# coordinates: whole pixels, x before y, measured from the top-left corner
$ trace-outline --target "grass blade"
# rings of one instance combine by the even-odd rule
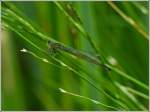
[[[149,90],[149,87],[145,84],[136,79],[125,73],[117,68],[110,65],[106,65],[110,68],[111,68],[111,70],[117,73],[123,77],[129,80],[143,88],[147,90]]]
[[[133,94],[134,94],[143,98],[147,100],[149,100],[149,96],[148,96],[145,94],[133,89],[129,87],[127,87],[127,90]]]
[[[100,102],[87,97],[83,96],[73,93],[67,91],[61,88],[59,88],[60,92],[71,95],[77,97],[85,99],[90,101],[94,103],[94,104],[101,105],[108,108],[116,110],[119,110],[115,107],[104,104]]]
[[[54,66],[58,68],[62,68],[60,65],[54,64],[54,63],[49,61],[48,59],[44,58],[41,57],[37,55],[31,51],[28,50],[24,48],[21,50],[20,49],[21,52],[30,54],[36,58],[44,62]],[[64,69],[65,68],[63,68],[63,69]]]
[[[148,33],[147,33],[140,27],[138,23],[134,21],[131,17],[128,16],[115,5],[116,4],[111,1],[106,2],[121,16],[124,20],[132,26],[133,26],[135,30],[137,30],[142,36],[143,34],[143,38],[144,36],[148,41]]]
[[[133,5],[143,13],[143,14],[148,15],[148,10],[143,6],[139,3],[137,2],[132,2]]]

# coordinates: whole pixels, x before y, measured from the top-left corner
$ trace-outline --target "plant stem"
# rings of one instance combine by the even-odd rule
[[[73,93],[67,91],[61,88],[58,89],[63,93],[71,95],[77,97],[85,99],[90,101],[96,104],[101,105],[108,108],[118,110],[116,107],[111,106],[104,104],[100,102],[87,97],[83,96]]]
[[[144,99],[148,100],[150,98],[148,96],[140,92],[129,87],[127,87],[127,90],[132,93],[139,96],[144,98]]]
[[[19,51],[30,54],[34,57],[44,62],[54,66],[60,69],[64,68],[63,69],[65,68],[63,67],[62,67],[59,65],[53,63],[47,59],[45,58],[43,58],[37,55],[33,52],[23,48],[23,49]]]
[[[149,12],[148,11],[146,8],[147,7],[145,7],[141,4],[137,2],[133,1],[135,2],[132,2],[133,5],[143,13],[143,14],[148,15]]]
[[[143,38],[144,36],[148,41],[148,34],[142,29],[138,23],[134,21],[131,17],[127,16],[124,12],[119,9],[120,8],[116,6],[118,5],[116,5],[111,1],[107,1],[107,2],[119,15],[128,23],[136,29],[134,30],[137,30],[142,36],[143,34]]]
[[[107,65],[111,70],[117,73],[127,79],[142,87],[145,89],[149,90],[149,87],[143,83],[136,79],[125,73],[117,68],[110,65]]]

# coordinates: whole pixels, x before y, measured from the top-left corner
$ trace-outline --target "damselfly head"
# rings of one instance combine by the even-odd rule
[[[52,45],[54,43],[52,41],[48,40],[48,46]]]
[[[57,43],[54,42],[50,40],[48,42],[48,49],[50,54],[54,56],[57,54],[58,54],[59,50]]]

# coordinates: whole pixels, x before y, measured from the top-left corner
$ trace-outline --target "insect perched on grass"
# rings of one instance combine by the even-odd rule
[[[48,41],[48,47],[50,55],[54,56],[57,55],[60,50],[60,45],[58,43],[50,41]]]
[[[110,67],[109,69],[105,64],[102,64],[97,58],[90,55],[82,52],[78,50],[68,47],[60,43],[50,40],[48,42],[48,48],[50,52],[51,55],[54,56],[59,53],[59,52],[64,51],[77,57],[83,59],[87,61],[95,64],[100,66],[104,68],[105,70],[110,71]]]

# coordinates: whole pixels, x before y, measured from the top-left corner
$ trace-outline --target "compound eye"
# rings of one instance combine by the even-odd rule
[[[49,39],[48,44],[51,44],[51,41]]]

